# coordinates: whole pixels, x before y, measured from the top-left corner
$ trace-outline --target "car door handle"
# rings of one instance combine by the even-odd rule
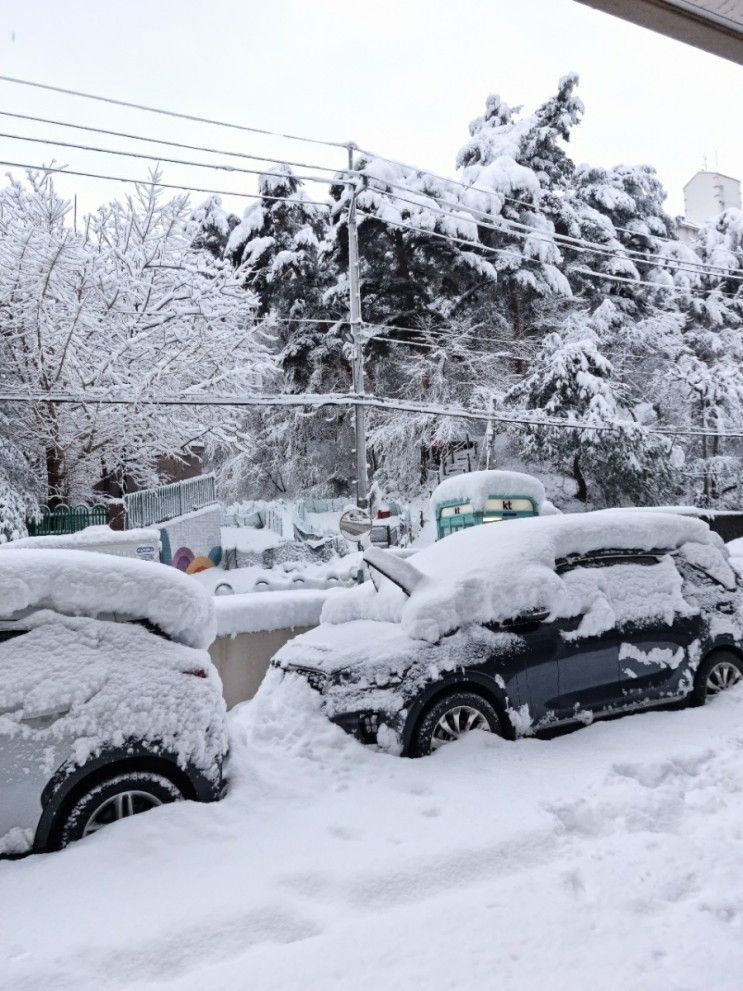
[[[37,729],[44,728],[49,725],[55,720],[68,714],[71,709],[71,705],[61,705],[21,717],[20,722],[32,728]]]

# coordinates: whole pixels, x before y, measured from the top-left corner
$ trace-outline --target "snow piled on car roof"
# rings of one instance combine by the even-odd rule
[[[197,648],[208,648],[216,634],[216,624],[212,597],[192,578],[174,568],[156,563],[85,551],[57,550],[7,549],[0,556],[0,618],[9,618],[14,614],[30,609],[50,609],[66,615],[94,617],[115,613],[117,617],[148,621],[178,642]]]
[[[341,591],[326,603],[321,617],[323,622],[336,623],[364,619],[399,622],[409,636],[431,642],[468,623],[501,622],[534,610],[545,610],[553,616],[572,616],[595,606],[584,597],[602,594],[599,582],[584,585],[580,596],[575,583],[567,582],[554,571],[558,561],[607,550],[680,551],[692,564],[701,567],[728,588],[736,586],[723,541],[702,521],[689,516],[607,510],[591,513],[528,518],[474,527],[452,535],[424,549],[406,561],[424,576],[408,598],[387,578],[381,582],[378,592],[368,583],[355,590]],[[666,617],[679,591],[670,587],[645,588],[645,595],[658,595],[658,617]]]
[[[450,500],[461,500],[470,502],[476,511],[483,511],[486,500],[492,497],[530,497],[539,508],[546,500],[545,489],[541,482],[533,476],[519,472],[496,470],[482,470],[449,477],[440,483],[431,495],[431,507],[434,512],[437,505]]]

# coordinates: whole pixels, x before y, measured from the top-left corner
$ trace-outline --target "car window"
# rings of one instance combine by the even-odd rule
[[[613,551],[587,556],[574,556],[557,561],[556,568],[557,574],[563,574],[576,568],[605,568],[611,566],[625,564],[635,564],[641,566],[648,566],[658,564],[664,552],[628,552]]]
[[[22,635],[28,631],[23,629],[4,629],[0,628],[0,644]]]
[[[649,626],[662,621],[668,623],[675,615],[687,615],[693,610],[682,596],[682,580],[671,556],[638,555],[619,558],[606,557],[586,559],[563,571],[562,575],[572,606],[572,615],[581,617],[578,627],[570,636],[577,638],[602,634],[610,630],[632,626]]]
[[[684,556],[677,559],[677,564],[682,574],[689,579],[690,583],[694,585],[707,585],[719,590],[732,591],[740,582],[732,569],[723,558],[722,562],[723,568],[730,573],[724,575],[725,580],[721,577],[719,566],[721,562],[719,558],[713,559],[710,563],[699,560],[693,560],[688,556]]]

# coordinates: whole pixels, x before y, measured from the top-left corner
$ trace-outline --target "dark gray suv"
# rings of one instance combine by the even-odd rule
[[[423,756],[475,728],[514,738],[648,708],[685,702],[701,704],[708,697],[739,682],[743,671],[743,592],[721,541],[701,520],[667,514],[612,511],[520,520],[478,527],[447,537],[406,560],[380,550],[367,551],[366,560],[377,576],[376,587],[336,593],[324,611],[320,627],[289,642],[275,658],[274,666],[302,675],[321,694],[327,715],[361,740],[406,755]]]

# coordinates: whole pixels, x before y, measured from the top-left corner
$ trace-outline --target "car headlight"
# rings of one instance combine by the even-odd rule
[[[337,685],[353,686],[361,690],[383,689],[401,684],[407,674],[407,670],[386,671],[382,674],[378,674],[350,669],[342,669],[334,674],[333,683]]]

